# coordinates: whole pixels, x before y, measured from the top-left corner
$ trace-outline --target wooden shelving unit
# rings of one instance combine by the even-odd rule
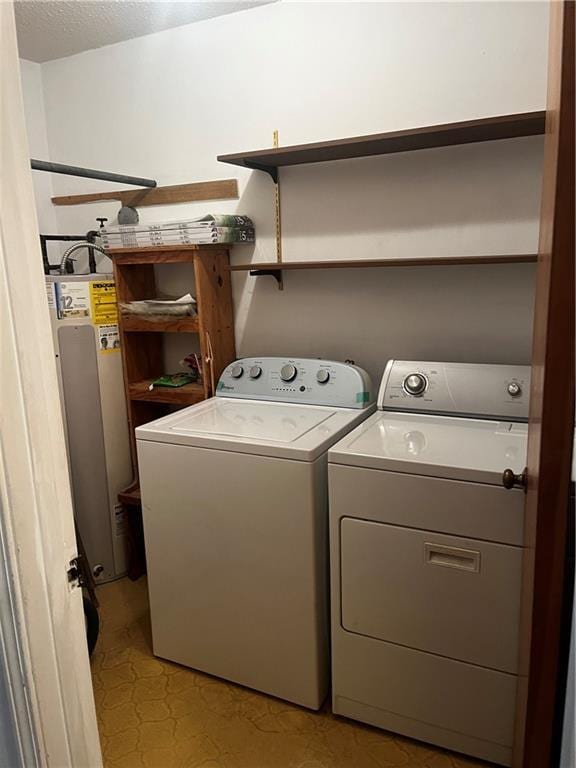
[[[189,286],[197,301],[198,316],[152,318],[119,312],[119,326],[123,362],[125,391],[130,429],[134,483],[118,497],[124,503],[139,504],[138,472],[134,431],[137,426],[160,417],[169,411],[196,403],[212,395],[211,381],[217,381],[222,371],[235,357],[233,313],[229,261],[229,247],[220,245],[205,245],[135,249],[127,248],[109,251],[113,261],[118,303],[157,297],[155,267],[160,264],[190,263],[194,272],[194,284]],[[211,372],[205,362],[203,382],[190,384],[179,388],[157,388],[150,390],[152,380],[169,371],[164,370],[163,337],[165,333],[187,333],[197,336],[202,360],[212,357]]]
[[[491,117],[472,120],[334,140],[223,155],[217,156],[219,161],[268,173],[277,184],[279,167],[356,158],[424,149],[514,138],[543,134],[545,130],[545,111],[532,112]]]
[[[138,481],[136,481],[118,494],[118,501],[123,504],[129,507],[135,507],[141,505],[141,494]]]

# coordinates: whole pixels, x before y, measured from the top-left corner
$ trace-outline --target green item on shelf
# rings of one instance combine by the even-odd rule
[[[174,374],[165,374],[152,381],[149,388],[151,390],[157,387],[165,387],[178,388],[197,381],[198,377],[196,373],[179,372]]]

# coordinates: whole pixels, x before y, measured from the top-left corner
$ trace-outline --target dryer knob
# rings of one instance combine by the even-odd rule
[[[281,367],[280,376],[283,381],[288,382],[293,381],[296,377],[298,372],[296,367],[292,364],[287,364]]]
[[[406,377],[403,382],[403,387],[406,393],[413,396],[420,396],[425,392],[428,383],[427,378],[423,375],[418,373],[414,373],[407,376]]]
[[[237,364],[232,367],[231,374],[232,378],[237,379],[239,379],[243,374],[243,368],[241,365]]]
[[[508,394],[512,397],[518,397],[522,394],[522,390],[521,385],[516,382],[512,381],[507,386],[507,390]]]

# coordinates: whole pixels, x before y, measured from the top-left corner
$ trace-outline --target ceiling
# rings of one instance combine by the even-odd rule
[[[267,4],[276,0],[239,0],[232,2],[221,0],[62,0],[16,0],[15,7],[19,51],[22,58],[36,62],[44,62],[175,27]]]

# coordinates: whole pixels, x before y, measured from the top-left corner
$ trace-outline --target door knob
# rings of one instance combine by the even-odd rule
[[[525,468],[521,474],[515,474],[512,469],[505,469],[502,476],[502,484],[506,489],[521,488],[526,492],[527,488],[527,468]]]

